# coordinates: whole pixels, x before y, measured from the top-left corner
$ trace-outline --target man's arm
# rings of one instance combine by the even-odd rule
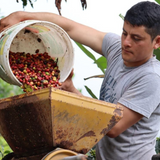
[[[114,138],[121,134],[123,132],[130,127],[139,121],[139,120],[144,116],[140,114],[131,110],[124,106],[120,104],[116,104],[118,105],[122,107],[123,107],[123,116],[121,120],[107,133],[107,136],[111,137],[109,138]]]
[[[102,42],[104,37],[106,33],[102,32],[99,31],[87,26],[81,24],[66,18],[53,13],[45,12],[29,12],[17,11],[2,19],[1,18],[0,25],[0,32],[8,27],[12,26],[12,25],[25,20],[35,20],[48,21],[54,23],[58,25],[66,31],[71,38],[75,41],[85,45],[89,47],[98,53],[102,54]]]

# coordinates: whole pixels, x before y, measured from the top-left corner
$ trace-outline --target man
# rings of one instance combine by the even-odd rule
[[[112,103],[122,106],[124,110],[123,117],[98,143],[96,147],[96,160],[151,160],[151,158],[155,153],[155,141],[160,125],[160,63],[153,54],[154,49],[160,48],[160,6],[153,2],[145,1],[135,5],[128,10],[125,16],[121,39],[118,35],[111,33],[107,33],[101,32],[63,17],[57,15],[52,13],[46,13],[16,12],[1,20],[0,27],[1,31],[10,26],[21,21],[31,19],[50,21],[62,27],[69,35],[72,39],[91,48],[100,54],[104,55],[107,59],[107,68],[104,80],[102,84],[100,95],[100,99]],[[71,80],[71,75],[62,85],[62,89],[79,94],[80,94],[74,86]]]

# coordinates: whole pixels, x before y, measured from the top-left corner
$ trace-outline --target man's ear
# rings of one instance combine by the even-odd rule
[[[160,47],[160,35],[156,36],[157,37],[153,40],[155,41],[154,44],[154,49],[156,49]]]

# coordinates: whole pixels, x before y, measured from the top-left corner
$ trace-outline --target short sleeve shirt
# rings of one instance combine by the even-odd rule
[[[117,137],[115,138],[111,138],[104,136],[100,141],[97,146],[97,160],[146,160],[150,160],[155,153],[155,139],[157,135],[160,128],[160,63],[155,56],[142,65],[137,67],[128,67],[124,65],[123,60],[121,54],[121,39],[118,35],[111,33],[107,33],[104,38],[102,48],[103,54],[107,60],[107,67],[104,79],[101,88],[100,95],[100,99],[115,104],[119,103],[130,109],[143,115],[144,117],[138,122],[134,125],[129,128]]]

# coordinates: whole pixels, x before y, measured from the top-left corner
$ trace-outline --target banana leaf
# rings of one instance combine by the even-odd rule
[[[89,94],[93,97],[92,98],[98,99],[94,94],[89,87],[85,86],[84,86]]]
[[[77,42],[75,42],[80,49],[90,58],[91,58],[100,70],[104,73],[105,73],[105,71],[107,64],[106,58],[102,56],[100,58],[96,59],[94,55],[87,49],[81,44]]]

